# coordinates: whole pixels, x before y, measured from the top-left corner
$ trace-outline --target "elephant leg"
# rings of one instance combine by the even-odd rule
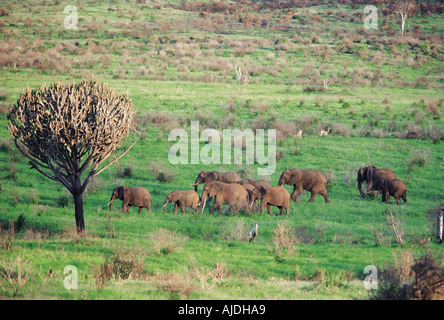
[[[177,202],[176,201],[174,208],[174,214],[177,214],[178,208],[179,207]]]
[[[210,209],[210,213],[211,213],[216,210],[218,210],[221,214],[222,212],[222,211],[220,207],[222,207],[217,203],[215,202]]]
[[[310,196],[309,202],[312,203],[314,202],[314,198],[317,193],[313,191],[311,193],[311,198]]]
[[[271,212],[271,205],[267,203],[267,210],[268,214],[273,216],[276,215]]]
[[[139,207],[138,214],[140,214],[141,210],[142,212],[143,207]]]
[[[330,202],[327,191],[326,190],[322,190],[322,191],[318,193],[323,196],[326,203],[330,203]]]
[[[302,191],[302,188],[301,187],[297,187],[297,189],[295,185],[295,187],[294,190],[291,195],[291,199],[299,204],[300,200],[299,196]]]
[[[185,210],[183,202],[182,204],[181,202],[180,207],[183,215],[184,213],[185,215]]]
[[[283,215],[283,211],[282,206],[276,206],[278,207],[280,211],[280,215]]]

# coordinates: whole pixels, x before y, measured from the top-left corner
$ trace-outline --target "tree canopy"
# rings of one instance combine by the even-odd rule
[[[74,197],[75,203],[77,232],[82,232],[84,228],[82,202],[82,195],[91,178],[116,161],[132,148],[126,149],[119,157],[115,156],[111,162],[99,169],[100,164],[117,152],[117,147],[128,134],[133,122],[133,103],[127,95],[119,95],[116,91],[108,89],[104,84],[100,84],[95,81],[83,81],[77,84],[65,84],[60,82],[34,90],[26,89],[20,96],[17,102],[8,115],[9,124],[8,128],[19,151],[29,159],[30,166],[37,170],[45,176],[53,180],[60,181]]]

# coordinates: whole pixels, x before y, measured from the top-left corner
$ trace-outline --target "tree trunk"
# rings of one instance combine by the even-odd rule
[[[85,229],[83,211],[83,194],[81,180],[81,176],[80,172],[76,172],[75,176],[74,185],[73,195],[75,204],[75,212],[76,226],[77,234],[81,236],[84,236]]]
[[[76,226],[77,234],[83,236],[85,229],[83,211],[83,194],[74,194],[73,197],[74,197],[75,207],[75,214]]]
[[[407,17],[403,16],[401,18],[401,35],[403,38],[404,34],[404,30],[406,18]]]

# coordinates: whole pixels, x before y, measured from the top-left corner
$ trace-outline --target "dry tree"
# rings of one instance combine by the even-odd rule
[[[76,226],[77,233],[83,235],[84,231],[83,204],[82,196],[88,184],[93,176],[97,175],[127,153],[134,144],[124,150],[117,157],[117,147],[128,134],[133,122],[132,100],[126,95],[121,96],[116,92],[93,80],[70,84],[65,84],[60,82],[34,90],[26,89],[19,98],[8,115],[9,124],[8,128],[19,151],[28,158],[31,168],[35,169],[46,177],[62,183],[74,197]],[[98,167],[113,154],[115,156],[101,168]]]
[[[404,29],[407,18],[414,16],[418,13],[418,7],[417,3],[413,0],[395,0],[397,1],[392,1],[391,6],[392,11],[395,13],[398,18],[400,22],[400,30],[401,36],[404,36]]]

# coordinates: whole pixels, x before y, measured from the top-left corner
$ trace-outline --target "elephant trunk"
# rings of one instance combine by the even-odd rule
[[[108,202],[109,207],[109,211],[113,210],[112,209],[113,202],[115,198],[114,195],[114,193],[111,197],[109,204]]]
[[[169,202],[168,199],[166,199],[163,206],[164,209],[164,213],[166,213],[166,207]]]
[[[194,186],[194,191],[197,192],[198,187],[199,183],[193,183],[195,184],[191,184],[191,186]]]

